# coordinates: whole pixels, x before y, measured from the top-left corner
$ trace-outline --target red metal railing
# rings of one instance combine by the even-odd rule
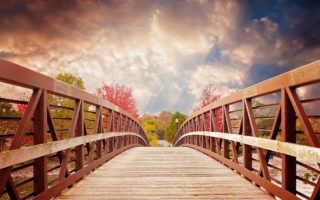
[[[31,198],[40,199],[49,199],[58,195],[65,189],[69,187],[99,166],[116,155],[130,148],[137,146],[149,146],[145,134],[141,126],[133,116],[112,104],[86,92],[36,72],[0,59],[0,79],[1,86],[0,102],[1,106],[0,119],[0,198],[23,199]],[[25,93],[25,101],[20,99],[14,93],[21,90]],[[28,99],[28,92],[31,94]]]
[[[179,129],[175,138],[175,146],[187,146],[205,153],[221,162],[272,194],[283,199],[320,199],[320,179],[319,160],[311,160],[315,157],[320,159],[320,103],[320,61],[317,61],[250,87],[211,104],[190,116]],[[286,143],[273,143],[278,140]],[[291,143],[300,144],[292,147]],[[218,132],[229,133],[228,136]],[[265,140],[258,138],[267,138]]]

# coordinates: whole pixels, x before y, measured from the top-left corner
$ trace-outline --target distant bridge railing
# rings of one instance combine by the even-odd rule
[[[137,120],[131,115],[118,107],[91,94],[36,72],[0,59],[0,117],[0,199],[25,199],[29,198],[46,199],[57,196],[65,189],[71,186],[93,170],[116,155],[130,148],[138,146],[148,146],[148,142],[143,129]],[[22,91],[25,95],[22,100],[14,92]]]
[[[320,164],[320,103],[320,61],[317,61],[252,86],[213,103],[192,114],[182,125],[177,132],[174,143],[175,146],[187,146],[198,150],[214,158],[272,194],[283,199],[320,199]]]

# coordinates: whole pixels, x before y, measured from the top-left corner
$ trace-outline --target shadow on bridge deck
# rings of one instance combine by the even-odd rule
[[[271,196],[249,182],[227,167],[207,156],[195,150],[184,147],[162,147],[158,148],[138,147],[127,151],[114,158],[93,172],[78,183],[71,189],[62,194],[58,199],[157,199],[272,199]]]

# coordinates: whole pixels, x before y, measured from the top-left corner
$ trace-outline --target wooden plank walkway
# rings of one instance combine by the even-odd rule
[[[86,177],[72,188],[64,193],[58,199],[87,199],[91,200],[98,199],[112,199],[116,200],[125,199],[229,199],[273,199],[272,197],[227,167],[207,156],[195,150],[184,147],[161,147],[157,148],[139,147],[127,151],[114,158]]]

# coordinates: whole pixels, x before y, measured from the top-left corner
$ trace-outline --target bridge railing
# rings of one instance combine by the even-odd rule
[[[147,138],[139,122],[131,115],[118,107],[91,94],[31,70],[0,59],[0,161],[0,199],[25,199],[29,198],[42,199],[49,199],[58,195],[65,189],[71,186],[93,170],[116,155],[132,147],[139,146],[148,146]]]
[[[177,132],[174,143],[175,146],[186,146],[194,148],[205,153],[231,168],[268,192],[283,199],[320,199],[320,164],[320,103],[320,61],[317,61],[252,86],[213,103],[192,114],[182,125]]]

